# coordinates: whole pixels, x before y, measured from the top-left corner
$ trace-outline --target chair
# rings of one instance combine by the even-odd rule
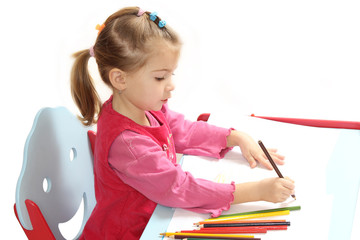
[[[38,239],[65,239],[59,229],[59,224],[69,221],[77,211],[82,200],[84,204],[84,215],[80,230],[76,237],[79,237],[96,203],[94,189],[93,158],[91,150],[93,148],[95,137],[95,133],[88,128],[83,126],[77,118],[64,107],[57,108],[45,108],[40,110],[36,116],[31,130],[25,144],[23,164],[16,188],[16,202],[14,206],[14,210],[17,217],[29,240]]]
[[[59,224],[67,222],[73,217],[79,208],[80,202],[84,202],[84,214],[81,226],[76,239],[81,235],[82,231],[96,204],[94,189],[93,158],[92,153],[94,149],[96,134],[88,128],[83,126],[77,118],[64,107],[57,108],[43,108],[37,113],[31,130],[25,143],[23,164],[16,188],[16,202],[14,206],[14,211],[18,220],[29,240],[49,239],[60,240],[65,239],[59,228]],[[207,121],[211,114],[203,114],[198,117],[197,121]]]
[[[197,119],[197,121],[202,121],[207,122],[211,114],[209,113],[203,113],[199,115]]]

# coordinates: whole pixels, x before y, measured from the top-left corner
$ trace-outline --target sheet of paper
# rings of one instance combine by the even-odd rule
[[[328,235],[332,208],[332,195],[328,194],[326,189],[327,177],[327,164],[341,131],[334,129],[323,129],[280,123],[247,117],[237,118],[235,123],[233,119],[219,118],[209,121],[219,126],[230,127],[246,132],[256,140],[262,140],[267,148],[277,148],[279,153],[285,155],[286,159],[285,165],[279,167],[282,174],[295,180],[297,201],[290,199],[284,203],[276,204],[264,202],[257,202],[235,205],[222,214],[226,214],[295,205],[301,205],[302,210],[291,212],[288,216],[270,218],[275,219],[280,218],[289,220],[292,224],[287,231],[271,231],[266,234],[266,239],[305,239],[328,239]],[[251,169],[237,147],[227,154],[225,158],[220,160],[205,157],[185,156],[183,164],[183,169],[192,173],[195,177],[227,183],[233,181],[237,183],[260,180],[264,178],[277,176],[275,171],[269,171],[261,166]],[[177,231],[187,229],[194,229],[192,223],[208,218],[208,214],[198,214],[180,209],[176,209],[167,231]]]

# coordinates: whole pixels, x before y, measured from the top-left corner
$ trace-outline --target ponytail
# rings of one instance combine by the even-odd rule
[[[89,126],[97,122],[97,117],[100,111],[101,107],[101,102],[97,92],[94,86],[93,80],[90,75],[88,69],[88,63],[90,56],[89,50],[83,50],[73,54],[75,61],[71,73],[71,93],[74,100],[76,104],[79,109],[82,116],[79,116],[79,118],[84,125]]]

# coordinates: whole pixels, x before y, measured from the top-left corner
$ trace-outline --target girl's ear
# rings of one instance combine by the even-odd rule
[[[125,72],[117,68],[114,68],[110,70],[109,75],[109,79],[111,83],[114,88],[120,91],[122,91],[126,89]]]

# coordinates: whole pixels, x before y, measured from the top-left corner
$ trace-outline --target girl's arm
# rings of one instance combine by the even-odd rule
[[[128,130],[121,133],[115,140],[110,148],[109,157],[109,163],[120,179],[153,201],[169,207],[178,207],[201,213],[209,213],[214,217],[219,216],[223,210],[228,210],[231,204],[234,200],[235,184],[223,184],[201,179],[195,178],[188,172],[184,172],[179,164],[174,164],[168,159],[166,154],[159,145],[149,137]]]
[[[258,182],[251,182],[236,184],[223,184],[195,178],[188,172],[184,172],[179,165],[173,164],[168,160],[165,152],[150,138],[130,131],[126,131],[119,135],[112,145],[109,154],[109,163],[120,178],[127,184],[131,186],[152,200],[163,205],[171,207],[178,207],[201,213],[210,213],[214,217],[219,216],[223,210],[228,210],[231,204],[241,203],[261,200],[273,202],[280,202],[285,200],[293,193],[294,185],[290,179],[271,178],[262,180]]]
[[[193,122],[185,119],[184,115],[170,110],[165,104],[162,109],[162,111],[164,114],[171,129],[173,136],[177,153],[181,153],[185,154],[194,155],[207,156],[217,158],[223,158],[226,153],[231,150],[231,147],[227,147],[227,140],[226,138],[232,130],[215,126],[202,121]]]
[[[208,156],[218,158],[222,158],[232,147],[239,146],[243,155],[247,160],[252,168],[256,167],[257,161],[272,171],[272,166],[260,148],[250,136],[242,132],[218,127],[201,121],[199,122],[193,122],[185,119],[183,115],[170,110],[165,104],[162,110],[166,117],[172,131],[177,152],[194,155]],[[277,149],[267,149],[276,163],[281,165],[284,164],[284,157],[276,153]]]

